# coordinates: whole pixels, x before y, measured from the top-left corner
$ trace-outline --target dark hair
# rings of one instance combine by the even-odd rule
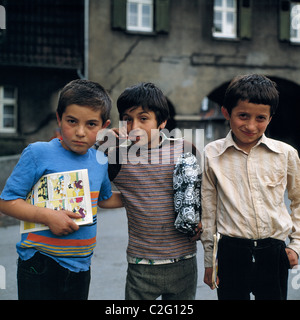
[[[95,110],[99,110],[101,112],[101,116],[103,123],[109,119],[112,102],[110,97],[106,90],[99,84],[95,82],[81,79],[77,79],[70,82],[64,86],[60,93],[57,110],[58,115],[60,119],[68,106],[72,104],[77,104],[75,105],[90,107]]]
[[[227,109],[228,113],[231,114],[233,108],[237,106],[239,99],[243,101],[247,100],[251,103],[259,104],[270,105],[270,110],[271,116],[274,114],[277,108],[279,99],[279,95],[276,87],[276,83],[272,81],[268,78],[263,75],[253,74],[248,75],[243,75],[235,77],[230,83],[226,91],[224,100],[223,107]]]
[[[117,101],[117,106],[119,114],[121,119],[126,110],[133,107],[137,107],[141,106],[143,108],[154,112],[155,113],[158,126],[163,122],[169,118],[169,109],[168,105],[167,100],[163,93],[157,86],[152,83],[143,83],[145,82],[126,88],[124,92],[120,95]]]

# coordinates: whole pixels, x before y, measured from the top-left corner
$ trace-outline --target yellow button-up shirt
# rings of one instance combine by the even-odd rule
[[[233,139],[231,130],[226,138],[215,141],[206,146],[204,152],[205,159],[202,186],[202,215],[203,233],[201,237],[205,253],[205,267],[212,267],[213,236],[216,232],[227,236],[251,239],[263,239],[269,237],[285,241],[289,235],[290,240],[289,247],[300,254],[300,163],[297,151],[289,145],[279,141],[268,138],[264,135],[248,154],[237,146]],[[291,205],[291,215],[284,202],[284,196],[287,189]]]

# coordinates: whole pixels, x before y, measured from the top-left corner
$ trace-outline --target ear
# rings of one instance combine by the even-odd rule
[[[272,116],[270,116],[269,120],[269,124],[271,122],[272,118]]]
[[[221,109],[221,111],[226,120],[230,120],[230,114],[229,114],[227,109],[222,106]]]
[[[159,129],[161,130],[164,129],[167,123],[167,120],[166,120],[160,124],[158,128]]]
[[[57,112],[56,113],[56,117],[58,124],[59,127],[61,127],[61,120]]]
[[[102,129],[104,129],[108,127],[111,123],[111,121],[110,120],[106,120],[106,122],[102,125]]]

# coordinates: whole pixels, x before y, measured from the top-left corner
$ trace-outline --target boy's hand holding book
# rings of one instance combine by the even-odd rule
[[[75,231],[80,227],[71,219],[77,219],[81,217],[80,214],[72,212],[73,211],[59,210],[59,211],[48,208],[39,207],[29,204],[25,200],[21,199],[9,200],[11,201],[0,200],[0,211],[8,215],[20,220],[31,222],[40,223],[45,225],[49,227],[54,234],[59,236],[66,235]]]
[[[65,210],[59,210],[59,211],[51,209],[46,208],[42,208],[48,211],[45,214],[45,220],[44,224],[48,226],[53,234],[60,236],[67,235],[79,229],[79,226],[71,219],[77,219],[81,217],[80,214]]]

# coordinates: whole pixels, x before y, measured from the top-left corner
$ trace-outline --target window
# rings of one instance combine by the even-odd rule
[[[151,0],[130,0],[128,1],[127,2],[127,30],[139,31],[148,32],[152,32],[153,30],[153,1]]]
[[[296,42],[300,43],[300,3],[292,2],[291,5],[291,13],[290,20],[291,18],[290,25],[290,38],[291,42]]]
[[[3,43],[5,36],[6,32],[5,28],[6,30],[6,12],[4,6],[0,5],[0,44]]]
[[[152,34],[165,33],[169,33],[169,10],[170,0],[112,0],[112,28],[116,30],[122,30],[130,32],[142,32]]]
[[[17,91],[14,87],[4,86],[5,87],[0,87],[0,132],[7,132],[12,133],[16,132],[17,124]]]
[[[279,15],[280,18],[279,23],[279,38],[281,41],[292,42],[290,43],[300,44],[300,1],[280,0]]]
[[[214,24],[213,35],[214,37],[231,38],[237,38],[237,5],[236,0],[214,0]]]

